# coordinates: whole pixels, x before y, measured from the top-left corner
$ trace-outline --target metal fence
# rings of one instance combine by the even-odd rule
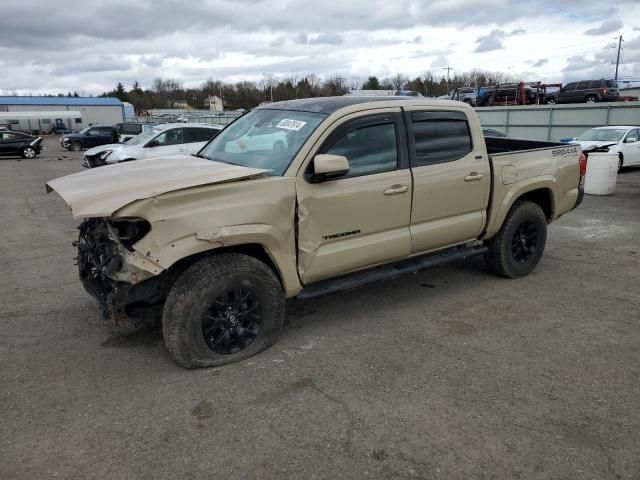
[[[154,109],[149,111],[149,115],[145,116],[136,117],[135,121],[139,123],[160,123],[173,122],[196,123],[215,124],[226,125],[238,118],[241,112],[216,112],[208,110],[180,109]]]
[[[613,103],[554,105],[524,106],[483,107],[475,109],[483,126],[503,131],[513,138],[518,138],[547,141],[556,141],[566,137],[575,137],[587,130],[596,127],[614,125],[635,125],[640,126],[640,102],[619,102]]]

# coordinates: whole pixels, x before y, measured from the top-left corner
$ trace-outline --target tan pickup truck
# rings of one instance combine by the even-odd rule
[[[283,327],[286,298],[303,298],[339,291],[455,259],[484,254],[489,267],[501,276],[518,277],[533,271],[545,248],[547,224],[579,205],[586,160],[576,145],[484,137],[478,118],[470,107],[460,102],[391,97],[333,97],[273,103],[250,111],[230,125],[195,156],[177,156],[126,163],[79,173],[47,182],[48,189],[57,191],[69,205],[75,218],[83,219],[77,244],[79,275],[87,291],[101,303],[107,316],[115,325],[134,325],[160,311],[166,347],[177,362],[186,367],[216,366],[246,358],[273,344]]]

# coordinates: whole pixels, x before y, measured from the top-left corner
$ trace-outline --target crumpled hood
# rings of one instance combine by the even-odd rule
[[[92,156],[103,152],[107,150],[114,150],[119,149],[124,145],[121,143],[113,143],[115,144],[110,144],[102,145],[86,150],[85,155]]]
[[[169,157],[140,160],[92,169],[52,180],[46,183],[47,192],[54,190],[64,199],[71,209],[74,218],[105,217],[111,216],[117,210],[137,200],[153,197],[165,193],[186,188],[243,179],[262,174],[268,170],[257,169],[211,161],[188,155],[173,155]]]

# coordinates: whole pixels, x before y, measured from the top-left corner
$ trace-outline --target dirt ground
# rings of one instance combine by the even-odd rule
[[[587,196],[582,206],[551,225],[546,252],[535,273],[523,279],[507,280],[488,274],[480,259],[448,265],[354,291],[289,305],[287,327],[278,345],[249,360],[217,369],[186,371],[171,362],[159,332],[146,330],[128,338],[114,337],[102,320],[98,306],[80,287],[73,260],[76,225],[62,199],[44,191],[44,181],[81,170],[81,154],[61,151],[56,139],[48,139],[46,151],[35,160],[0,159],[0,323],[0,479],[172,479],[253,478],[530,479],[639,479],[640,467],[640,168],[621,173],[614,197]]]

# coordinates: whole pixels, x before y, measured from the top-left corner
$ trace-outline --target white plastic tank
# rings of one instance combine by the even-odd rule
[[[586,194],[597,195],[611,195],[615,193],[617,178],[618,164],[619,158],[618,154],[612,153],[589,153],[588,157],[584,188]]]

